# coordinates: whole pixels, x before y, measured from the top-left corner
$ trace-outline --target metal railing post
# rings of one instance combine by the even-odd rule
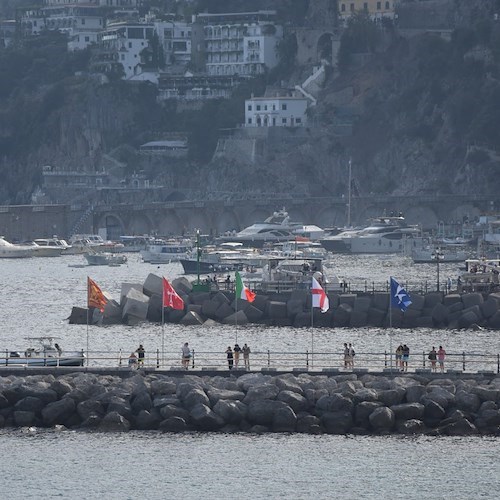
[[[426,360],[425,351],[422,352],[423,360],[423,368],[425,368],[426,364]]]
[[[384,351],[384,368],[387,368],[387,351]]]
[[[466,369],[466,355],[464,350],[462,354],[463,360],[462,362],[463,366],[463,371],[467,370]]]
[[[309,352],[310,351],[306,350],[306,367],[309,367]]]
[[[497,374],[499,374],[500,372],[500,354],[497,354]]]
[[[268,349],[267,353],[268,361],[268,368],[270,368],[270,352]]]
[[[195,351],[196,350],[192,349],[192,367],[194,370],[195,366]]]
[[[157,349],[156,352],[156,368],[159,368],[160,366],[160,358],[159,349]]]
[[[9,352],[6,348],[5,355],[5,366],[8,366],[8,352]]]

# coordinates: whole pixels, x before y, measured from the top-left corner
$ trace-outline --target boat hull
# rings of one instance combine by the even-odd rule
[[[41,367],[45,366],[49,367],[66,366],[83,366],[85,358],[81,356],[56,358],[57,357],[26,357],[16,357],[0,358],[0,366],[16,366]]]
[[[184,270],[184,274],[197,274],[198,272],[204,274],[223,273],[241,270],[244,268],[244,263],[239,263],[227,262],[215,263],[200,261],[188,259],[180,259],[180,262]]]

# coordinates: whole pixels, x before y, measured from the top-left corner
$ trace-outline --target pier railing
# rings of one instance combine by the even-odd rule
[[[335,351],[330,352],[290,351],[259,350],[250,352],[249,361],[249,367],[251,371],[259,370],[300,371],[304,370],[335,371],[365,371],[402,370],[397,364],[395,354],[388,351],[366,352],[356,352],[352,365],[346,365],[343,352]],[[493,353],[479,354],[462,351],[458,352],[447,353],[442,371],[449,372],[465,372],[470,373],[483,371],[491,373],[500,373],[500,354]],[[191,350],[192,355],[189,361],[189,369],[202,370],[228,370],[228,364],[226,354],[222,352]],[[146,354],[142,366],[153,369],[181,369],[181,354],[176,352],[162,352],[157,350]],[[129,367],[129,360],[126,354],[98,351],[90,351],[86,360],[87,366],[116,367]],[[408,364],[408,371],[432,372],[433,368],[427,352],[412,352]],[[238,369],[246,369],[242,353],[239,358]],[[436,360],[435,371],[440,372],[440,364]],[[141,367],[138,363],[135,367]]]
[[[303,371],[311,370],[318,371],[360,372],[367,371],[395,371],[404,369],[398,363],[394,354],[389,351],[365,352],[357,352],[351,362],[346,362],[343,352],[337,351],[327,352],[291,351],[257,350],[250,353],[248,369],[252,370]],[[92,351],[85,353],[84,366],[107,368],[113,367],[126,368],[142,368],[168,370],[177,370],[182,368],[180,352],[162,352],[158,349],[146,353],[143,361],[136,359],[134,364],[130,365],[128,356],[122,352]],[[480,354],[463,351],[447,353],[443,365],[443,372],[486,372],[500,374],[500,353],[486,353]],[[188,368],[198,370],[228,370],[228,363],[226,354],[222,352],[192,350]],[[434,367],[428,357],[428,352],[412,352],[406,369],[410,372],[441,372],[441,365],[437,359]],[[20,367],[60,366],[53,357],[46,358],[51,363],[33,363],[37,359],[43,361],[44,358],[25,358],[11,358],[7,356],[0,359],[0,367]],[[245,360],[241,353],[237,364],[233,357],[233,368],[246,369]]]

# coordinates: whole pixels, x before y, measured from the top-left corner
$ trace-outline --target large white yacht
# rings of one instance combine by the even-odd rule
[[[326,250],[336,253],[349,253],[358,254],[362,253],[371,254],[376,254],[381,253],[385,254],[402,252],[405,247],[405,241],[409,238],[419,235],[420,231],[418,226],[407,225],[403,216],[382,216],[370,220],[370,224],[363,228],[359,228],[347,229],[335,235],[324,238],[320,242]]]
[[[288,213],[284,209],[275,212],[263,222],[257,222],[246,228],[233,234],[227,234],[219,238],[217,242],[239,242],[246,246],[261,247],[266,243],[271,242],[289,241],[300,237],[307,238],[311,240],[318,240],[324,236],[324,230],[317,226],[313,225],[304,225],[301,223],[291,221]]]

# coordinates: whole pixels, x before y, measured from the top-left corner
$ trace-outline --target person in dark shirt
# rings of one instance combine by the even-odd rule
[[[141,343],[136,351],[135,351],[138,355],[138,368],[145,365],[144,364],[145,354],[145,350],[142,344]]]
[[[233,352],[231,347],[229,345],[226,351],[228,366],[229,370],[232,370],[233,366]]]

